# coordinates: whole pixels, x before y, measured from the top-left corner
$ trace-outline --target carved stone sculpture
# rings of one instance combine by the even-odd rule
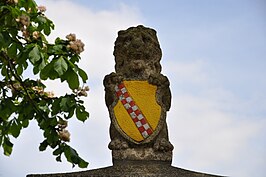
[[[171,162],[173,146],[169,141],[166,120],[166,112],[170,109],[171,101],[171,95],[169,85],[169,81],[167,77],[161,74],[161,67],[160,62],[162,54],[155,30],[145,27],[141,26],[134,27],[118,32],[118,36],[116,40],[114,49],[115,63],[115,72],[105,76],[104,80],[105,92],[105,99],[109,112],[111,120],[110,131],[111,141],[108,147],[112,150],[113,160],[154,160],[167,161]]]
[[[108,148],[112,150],[113,166],[79,172],[50,174],[42,175],[29,175],[26,177],[80,177],[82,176],[91,177],[150,177],[216,177],[213,175],[195,172],[171,166],[173,145],[169,142],[166,120],[166,112],[170,109],[171,101],[171,95],[169,85],[169,81],[166,76],[162,75],[160,61],[162,54],[156,34],[155,30],[141,26],[136,26],[123,31],[119,31],[115,46],[114,54],[116,63],[114,72],[104,77],[105,94],[105,98],[111,120],[110,132],[111,140]]]

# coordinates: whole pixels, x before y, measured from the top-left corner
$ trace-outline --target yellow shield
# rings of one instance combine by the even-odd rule
[[[157,86],[150,84],[146,81],[123,81],[120,85],[116,86],[116,95],[118,99],[113,108],[114,122],[116,126],[119,131],[124,137],[128,139],[133,140],[133,142],[139,143],[144,142],[153,138],[157,134],[158,130],[158,125],[161,118],[161,106],[157,103],[156,96]]]

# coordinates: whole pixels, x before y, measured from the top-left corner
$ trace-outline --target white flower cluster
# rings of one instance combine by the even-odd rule
[[[67,121],[63,121],[63,120],[59,122],[58,127],[59,131],[58,129],[58,135],[61,140],[68,142],[70,141],[70,135],[69,131],[65,129],[67,127],[68,123]]]
[[[21,87],[20,83],[14,83],[13,85],[13,89],[14,88],[17,90],[21,89]]]
[[[49,98],[54,98],[54,93],[52,92],[48,92],[50,91],[46,92],[44,91],[43,87],[35,86],[31,88],[40,95],[45,96]]]
[[[30,26],[31,21],[30,21],[30,17],[24,14],[23,14],[17,18],[16,18],[16,21],[21,24],[20,30],[21,30],[22,34],[25,37],[26,40],[29,40],[30,34],[29,31],[27,29],[28,26]],[[40,37],[40,32],[39,31],[35,31],[32,34],[33,39],[35,39],[35,40],[38,39]],[[38,11],[42,13],[46,11],[46,7],[45,6],[39,6],[37,8]],[[28,11],[31,11],[31,9],[29,9]],[[12,1],[12,0],[9,0],[9,1]],[[15,2],[15,0],[13,0]],[[17,2],[17,1],[16,1]]]
[[[67,35],[66,38],[70,41],[75,41],[76,39],[76,35],[71,33]]]
[[[24,14],[21,15],[21,16],[16,19],[16,21],[20,23],[22,25],[20,29],[22,33],[23,36],[27,39],[29,39],[30,34],[27,29],[27,28],[30,24],[30,17]]]
[[[20,84],[21,83],[14,83],[12,84],[8,84],[7,86],[10,90],[11,88],[12,93],[15,93],[23,88],[22,87]]]
[[[79,39],[76,39],[76,35],[74,34],[70,34],[65,37],[69,40],[69,45],[67,45],[67,48],[72,49],[75,53],[79,54],[84,51],[84,46],[85,46],[83,42]]]
[[[6,3],[11,4],[17,4],[18,2],[18,0],[6,0]]]
[[[87,97],[87,92],[89,91],[89,87],[87,86],[83,87],[84,88],[79,87],[79,88],[74,90],[74,94],[75,93],[79,96],[83,96]]]
[[[16,21],[19,22],[24,26],[28,27],[30,24],[30,20],[29,16],[28,16],[24,14],[23,14],[18,18],[17,17]]]
[[[32,34],[32,35],[35,40],[39,38],[40,36],[40,32],[38,31],[34,31]]]
[[[46,11],[46,7],[44,6],[38,6],[37,9],[39,12],[44,13]]]
[[[59,138],[64,141],[69,142],[70,140],[70,134],[68,130],[64,129],[63,130],[58,132]]]

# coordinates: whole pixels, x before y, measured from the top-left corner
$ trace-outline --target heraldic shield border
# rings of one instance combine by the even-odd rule
[[[157,93],[157,86],[150,84],[146,81],[138,81],[135,80],[131,81],[124,81],[119,84],[115,86],[115,91],[116,101],[112,104],[110,109],[111,113],[111,118],[116,128],[121,134],[125,138],[137,144],[146,143],[150,142],[158,133],[162,127],[161,119],[165,119],[165,112],[158,102],[156,95]]]

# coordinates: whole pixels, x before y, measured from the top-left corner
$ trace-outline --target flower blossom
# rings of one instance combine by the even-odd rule
[[[89,91],[89,87],[87,86],[83,87],[84,88],[79,87],[79,88],[74,90],[74,93],[78,95],[79,96],[83,96],[87,97],[88,94],[86,93]]]
[[[18,2],[18,0],[6,0],[6,3],[15,4],[19,3]]]
[[[58,132],[59,138],[64,141],[69,142],[70,140],[70,134],[68,130],[63,129],[63,130]]]
[[[75,41],[76,39],[76,35],[71,33],[65,37],[70,41]]]
[[[24,26],[29,26],[30,24],[30,17],[26,15],[22,14],[18,19],[15,20],[18,22],[19,22]]]
[[[41,13],[42,11],[42,13],[46,11],[46,7],[44,6],[38,6],[37,8]]]
[[[34,31],[32,34],[34,39],[38,39],[40,36],[38,31]]]
[[[79,54],[84,51],[84,46],[85,46],[83,42],[79,39],[76,39],[76,35],[71,33],[72,34],[67,35],[66,38],[70,41],[69,44],[68,46],[67,44],[67,48],[72,49],[75,53]]]
[[[54,98],[54,93],[52,92],[45,92],[46,96],[49,98]]]

